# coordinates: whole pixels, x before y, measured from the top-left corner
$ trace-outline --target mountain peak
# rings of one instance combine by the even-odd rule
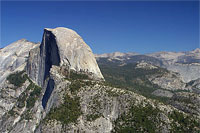
[[[48,75],[53,65],[65,67],[68,69],[71,69],[78,72],[80,71],[83,72],[92,73],[94,77],[95,78],[99,79],[103,79],[103,77],[99,68],[97,64],[94,56],[91,49],[76,32],[70,29],[61,27],[59,27],[54,29],[46,28],[44,30],[42,42],[39,48],[39,50],[35,50],[31,55],[33,55],[33,57],[29,58],[29,66],[26,68],[31,68],[35,66],[39,67],[34,70],[31,69],[27,71],[29,75],[38,85],[42,86],[44,81]],[[38,55],[40,55],[40,59],[38,59]]]
[[[44,28],[44,30],[53,31],[59,31],[72,32],[76,32],[74,30],[64,27],[57,27],[55,28]]]
[[[200,53],[200,48],[195,48],[197,49],[193,50],[194,53]]]
[[[27,39],[23,38],[17,41],[18,42],[29,42]]]
[[[62,27],[58,27],[53,29],[51,28],[46,28],[45,27],[44,32],[46,31],[47,32],[48,31],[52,33],[60,40],[65,39],[63,40],[68,40],[73,38],[74,37],[78,37],[79,35],[73,30],[68,28]]]
[[[38,46],[38,45],[25,39],[21,39],[17,41],[16,41],[5,47],[1,49],[0,54],[0,87],[1,85],[8,75],[16,70],[21,69],[19,70],[24,69],[26,61],[27,57],[28,59],[29,51],[32,49]]]

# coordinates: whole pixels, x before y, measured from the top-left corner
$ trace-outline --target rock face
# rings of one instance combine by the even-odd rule
[[[21,39],[21,40],[16,41],[4,48],[0,49],[0,118],[7,112],[12,109],[16,102],[19,97],[27,87],[30,84],[27,82],[25,82],[22,86],[18,87],[16,87],[5,80],[11,73],[18,71],[21,71],[25,69],[27,59],[29,55],[29,51],[34,48],[39,46],[39,43],[34,43],[29,41],[25,39]]]
[[[91,49],[76,32],[70,29],[64,28],[58,27],[60,28],[50,29],[48,28],[44,29],[44,32],[42,42],[40,46],[30,52],[30,57],[28,61],[27,70],[27,72],[30,78],[35,81],[38,85],[43,86],[44,84],[45,79],[49,76],[49,72],[52,65],[61,66],[65,66],[69,68],[67,69],[71,69],[77,71],[81,71],[92,74],[94,78],[99,79],[103,79],[103,77],[100,71],[93,54]]]
[[[189,113],[196,115],[198,116],[196,117],[200,117],[200,95],[197,93],[180,92],[179,92],[174,95],[173,96],[171,99],[171,100],[170,104],[177,108],[178,109],[183,111]]]
[[[177,101],[176,105],[177,109],[170,105],[166,105],[161,102],[147,98],[130,90],[110,86],[105,82],[90,48],[88,47],[77,33],[69,29],[63,28],[57,28],[55,29],[45,29],[41,45],[35,45],[27,48],[21,45],[10,46],[6,49],[1,50],[2,54],[7,52],[11,53],[15,51],[9,58],[4,57],[1,65],[3,69],[8,68],[13,71],[17,71],[5,78],[0,91],[0,132],[5,133],[29,133],[80,132],[98,133],[121,132],[154,132],[158,133],[181,132],[193,132],[195,133],[200,131],[199,124],[200,122],[199,117],[199,102],[195,105],[196,109],[188,104],[182,104],[179,99],[183,99],[186,103],[188,98],[192,97],[192,103],[199,100],[199,95],[187,94],[181,98],[182,94],[177,95],[161,88],[156,92],[154,91],[157,95],[168,94],[168,97],[172,97]],[[134,75],[139,75],[141,79],[136,78],[134,81],[143,85],[142,87],[147,84],[148,88],[161,86],[162,84],[167,85],[172,83],[176,89],[175,84],[186,85],[178,80],[174,83],[175,78],[171,75],[164,75],[167,71],[151,64],[143,62],[132,66],[123,65],[118,71],[123,67],[126,71],[122,71],[123,76],[125,74],[131,75],[131,71],[127,68],[134,69]],[[17,61],[12,58],[15,54],[20,55],[24,55],[21,61]],[[158,81],[158,85],[151,84],[144,75],[155,81]],[[193,108],[191,113],[195,112],[194,117],[187,113],[188,108]],[[198,87],[199,80],[191,83],[194,87]],[[160,74],[161,82],[157,79]],[[115,55],[120,58],[119,52]],[[119,79],[119,76],[112,76]],[[151,75],[157,75],[152,78]],[[16,48],[19,46],[21,49]],[[134,87],[138,85],[136,83]]]
[[[177,63],[173,64],[164,66],[169,70],[180,73],[182,80],[187,83],[188,82],[193,81],[191,80],[195,80],[199,78],[200,78],[200,63],[183,64],[180,63]]]
[[[197,49],[191,51],[185,52],[161,52],[149,54],[148,56],[151,56],[161,60],[162,62],[163,60],[163,65],[162,67],[166,68],[169,70],[180,73],[181,76],[183,81],[186,82],[188,82],[192,80],[196,80],[196,79],[200,78],[200,50],[199,48],[195,48]]]
[[[28,57],[29,53],[29,51],[35,47],[39,46],[39,43],[36,43],[30,42],[25,39],[21,39],[21,40],[16,41],[4,48],[0,49],[0,83],[0,88],[3,82],[4,82],[6,77],[11,73],[18,70],[24,70],[24,68],[26,65],[26,61]]]
[[[46,112],[47,113],[55,103],[54,95],[53,94],[57,84],[56,81],[59,78],[54,78],[56,74],[53,76],[54,68],[58,67],[60,73],[64,74],[69,76],[72,71],[88,74],[92,79],[97,80],[102,80],[104,79],[96,62],[96,60],[90,48],[76,32],[70,29],[64,28],[57,28],[53,29],[45,28],[44,31],[41,45],[30,51],[29,58],[27,64],[26,70],[29,78],[33,80],[36,84],[45,89],[42,99],[42,105]],[[57,77],[63,78],[62,76]]]
[[[173,95],[173,93],[169,91],[160,89],[156,90],[152,93],[152,94],[156,96],[165,97],[171,98]]]
[[[180,75],[173,72],[170,72],[166,73],[161,76],[153,75],[150,77],[149,76],[149,81],[150,81],[155,84],[156,84],[162,88],[164,88],[164,89],[173,91],[178,90],[190,90],[190,88],[187,88],[185,83],[181,80]]]

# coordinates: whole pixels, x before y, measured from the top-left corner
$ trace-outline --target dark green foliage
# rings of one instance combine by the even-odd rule
[[[38,97],[40,95],[42,88],[36,85],[35,84],[34,89],[30,94],[31,97],[35,97],[33,96]]]
[[[80,80],[76,80],[72,82],[69,87],[71,92],[73,93],[78,91],[83,85],[83,84]]]
[[[25,120],[31,120],[32,118],[32,114],[29,110],[26,112],[25,113],[23,116]]]
[[[88,75],[84,73],[79,73],[74,71],[70,71],[70,79],[72,80],[83,79],[81,80],[88,79],[89,79]]]
[[[72,94],[74,94],[79,91],[81,87],[94,85],[94,83],[93,82],[89,80],[89,81],[78,80],[75,80],[71,81],[71,83],[69,87]]]
[[[172,100],[173,101],[171,102],[176,101],[183,103],[190,104],[194,104],[194,101],[192,101],[192,97],[188,97],[178,96],[174,96]]]
[[[109,90],[106,90],[107,93],[109,97],[116,97],[120,95],[117,93],[117,92]]]
[[[13,116],[18,113],[16,112],[12,109],[8,112],[9,115]]]
[[[150,82],[146,76],[156,74],[161,74],[165,72],[165,70],[160,68],[158,69],[144,69],[136,68],[136,64],[129,64],[122,66],[114,66],[107,64],[103,65],[100,65],[100,68],[107,82],[108,82],[116,86],[116,87],[131,88],[135,89],[139,91],[143,88],[145,87],[147,91],[151,92],[156,89],[153,88],[157,88],[159,87],[155,85]]]
[[[100,103],[99,98],[97,94],[90,102],[89,105],[90,103],[90,108],[92,112],[89,113],[91,114],[86,115],[86,120],[89,121],[95,121],[96,119],[101,117],[102,116],[103,116],[101,112],[100,114],[101,106],[101,101]]]
[[[155,69],[146,69],[136,68],[136,65],[138,64],[128,64],[123,66],[119,66],[117,63],[99,62],[99,64],[101,71],[104,76],[105,80],[107,81],[106,84],[112,87],[115,87],[124,88],[128,90],[133,91],[140,94],[144,95],[146,97],[155,99],[159,100],[163,102],[165,102],[169,99],[152,95],[151,93],[156,90],[159,89],[163,89],[156,85],[154,84],[148,80],[147,76],[154,75],[158,75],[158,76],[163,74],[168,71],[166,70],[161,68]]]
[[[35,86],[35,84],[31,81],[29,85],[26,90],[28,91],[33,89]]]
[[[128,113],[125,113],[120,116],[115,122],[115,127],[113,131],[116,132],[124,133],[131,132],[131,133],[138,132],[144,132],[153,133],[155,132],[157,128],[156,125],[159,124],[159,120],[158,118],[160,110],[156,108],[154,108],[150,105],[145,106],[147,107],[137,106],[132,106],[129,111]]]
[[[98,98],[97,96],[92,100],[91,104],[91,108],[93,112],[98,113],[100,111],[101,107],[101,103]]]
[[[20,108],[23,108],[25,106],[25,102],[27,97],[27,94],[24,92],[23,92],[18,99],[18,105],[16,105]]]
[[[180,132],[178,133],[187,132],[193,132],[200,131],[200,121],[196,121],[195,118],[194,118],[190,116],[184,116],[183,113],[181,113],[177,111],[173,111],[169,116],[169,118],[173,119],[173,123],[171,125],[172,127],[171,131],[174,132]]]
[[[36,99],[33,97],[29,97],[26,102],[27,104],[27,108],[30,108],[34,106]]]
[[[75,73],[73,74],[77,76],[73,76],[73,78],[69,80],[71,80],[71,83],[69,87],[71,92],[74,94],[75,92],[79,91],[81,87],[94,85],[96,83],[94,83],[90,80],[89,80],[87,75],[83,74],[79,74]]]
[[[84,84],[87,86],[91,86],[95,85],[95,82],[93,82],[89,80],[88,81],[84,81]]]
[[[31,86],[27,88],[29,89],[33,89],[28,98],[26,102],[27,104],[27,108],[29,108],[33,107],[35,103],[41,92],[42,88],[32,83],[28,86]]]
[[[71,83],[69,87],[71,92],[71,93],[75,94],[75,92],[79,91],[80,88],[84,86],[88,86],[93,85],[95,84],[90,80],[88,75],[84,73],[80,73],[73,71],[70,72],[70,78],[68,79],[67,77],[65,78],[71,81]]]
[[[169,104],[169,102],[170,98],[166,97],[156,96],[151,94],[149,95],[144,95],[145,97],[157,100],[165,104]]]
[[[14,108],[7,113],[12,116],[16,114],[17,114],[17,112],[13,110],[20,110],[20,108],[26,107],[27,108],[23,114],[21,120],[24,119],[28,120],[32,119],[32,114],[31,110],[39,96],[40,96],[42,88],[36,85],[28,78],[27,74],[23,71],[22,72],[18,72],[14,74],[12,74],[7,78],[9,82],[13,84],[17,87],[20,87],[27,79],[30,83],[29,85],[26,89],[19,97],[17,100],[17,102],[16,106],[12,107]]]
[[[76,123],[78,118],[82,113],[81,111],[79,98],[77,97],[72,98],[68,95],[66,95],[64,99],[64,103],[59,106],[59,107],[52,109],[51,110],[45,119],[50,120],[54,119],[59,121],[63,124]]]
[[[90,115],[86,115],[87,122],[88,121],[94,121],[98,118],[101,117],[101,114],[88,114]]]
[[[27,76],[24,71],[20,71],[22,72],[17,72],[9,75],[7,78],[8,81],[12,84],[17,87],[21,87],[26,80],[27,78]]]
[[[18,101],[17,107],[22,108],[25,106],[25,102],[27,105],[26,104],[27,108],[30,108],[34,106],[35,102],[39,96],[41,92],[42,88],[36,85],[27,77],[27,79],[28,79],[30,83],[29,85],[23,93],[19,96]],[[30,95],[27,94],[30,92]]]

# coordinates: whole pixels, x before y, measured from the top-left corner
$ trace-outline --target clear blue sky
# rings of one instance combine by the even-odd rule
[[[42,40],[43,29],[46,27],[50,28],[63,27],[71,28],[81,35],[84,40],[92,49],[94,53],[106,53],[118,51],[123,52],[130,52],[149,53],[157,51],[187,51],[199,47],[199,1],[193,1],[190,2],[184,1],[175,2],[171,1],[166,2],[150,1],[136,2],[138,1],[126,2],[66,2],[43,2],[37,1],[39,2],[1,2],[1,48],[19,39],[25,38],[31,41],[38,42]]]

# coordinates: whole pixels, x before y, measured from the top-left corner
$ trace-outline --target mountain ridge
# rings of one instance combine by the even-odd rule
[[[164,68],[168,69],[168,70],[180,73],[183,81],[185,82],[189,82],[192,80],[194,80],[200,78],[200,66],[199,68],[200,62],[200,50],[199,48],[193,49],[195,50],[184,52],[157,52],[149,54],[141,54],[131,55],[124,53],[120,53],[119,55],[121,56],[111,56],[114,54],[106,54],[96,55],[96,57],[97,61],[102,59],[107,60],[111,62],[117,62],[122,65],[122,64],[133,63],[143,61],[145,61],[154,65]]]
[[[21,40],[22,43],[18,43],[13,47],[15,51],[8,50],[10,57],[3,53],[4,49],[0,51],[2,58],[8,59],[8,68],[11,67],[13,71],[4,77],[5,81],[1,83],[0,90],[0,132],[6,133],[8,132],[13,133],[20,132],[25,133],[29,132],[33,133],[58,132],[99,132],[103,133],[114,132],[150,132],[154,133],[185,132],[191,132],[195,133],[200,131],[199,125],[200,121],[199,114],[199,95],[187,91],[193,90],[194,86],[198,91],[199,81],[195,80],[187,84],[180,81],[178,74],[152,64],[149,64],[152,60],[157,64],[163,65],[158,59],[144,55],[133,55],[137,60],[127,58],[121,61],[123,54],[117,53],[111,55],[115,58],[108,61],[106,57],[101,63],[101,59],[96,61],[91,49],[89,47],[78,34],[65,28],[46,29],[43,35],[41,45],[32,44],[26,49],[22,48],[27,45],[27,40]],[[169,105],[160,100],[147,97],[137,93],[123,85],[119,80],[134,82],[133,88],[138,88],[144,91],[148,91],[155,88],[159,91],[154,91],[155,95],[166,96],[171,100]],[[121,87],[117,87],[104,80],[104,76],[107,78],[106,74],[112,73],[113,71],[115,75],[119,74],[123,76],[112,76],[117,80]],[[101,74],[102,69],[102,65],[108,65],[108,73]],[[18,65],[17,61],[22,54],[23,59]],[[1,71],[5,72],[7,67],[0,67]],[[131,60],[126,64],[122,64],[126,59]],[[3,59],[1,64],[6,64]],[[147,60],[150,62],[141,61],[142,60]],[[171,90],[176,91],[170,93]],[[130,63],[135,62],[136,64]]]

